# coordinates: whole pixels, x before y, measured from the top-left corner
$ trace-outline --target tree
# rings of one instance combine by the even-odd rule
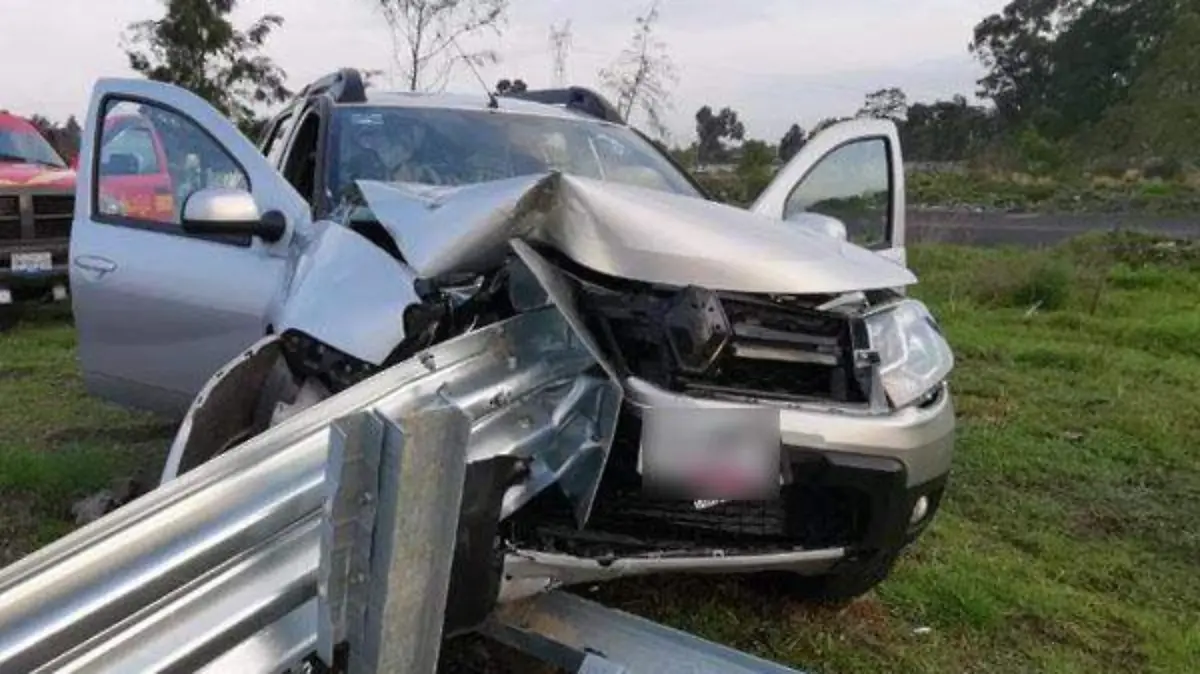
[[[186,88],[205,99],[240,125],[249,125],[255,122],[254,106],[285,101],[291,94],[284,84],[287,74],[261,51],[272,31],[284,23],[278,15],[264,15],[243,32],[235,28],[229,18],[237,0],[163,0],[167,12],[161,19],[136,22],[129,25],[125,41],[127,58],[132,69],[152,80],[172,83]]]
[[[996,129],[995,118],[991,111],[982,107],[970,105],[965,97],[958,95],[949,100],[936,101],[931,103],[916,103],[910,106],[905,124],[900,125],[901,143],[908,158],[925,161],[955,161],[965,159],[980,150],[995,137]]]
[[[751,203],[765,189],[772,179],[772,161],[776,154],[765,142],[758,140],[748,140],[741,146],[741,154],[737,168],[737,173],[741,186],[743,203]]]
[[[1176,0],[1012,0],[1001,12],[985,18],[975,28],[971,49],[989,71],[980,82],[980,94],[994,102],[1001,120],[1010,130],[1033,125],[1040,133],[1052,137],[1064,137],[1099,119],[1109,107],[1128,99],[1131,86],[1155,56],[1168,30],[1175,24],[1184,4]]]
[[[805,131],[797,124],[793,124],[782,138],[779,145],[778,154],[780,160],[787,162],[798,153],[806,141]]]
[[[710,106],[702,106],[695,115],[698,140],[697,159],[700,163],[715,161],[719,161],[725,157],[726,153],[722,140],[742,142],[745,135],[745,129],[736,112],[727,106],[715,115]]]
[[[568,19],[561,26],[551,25],[549,40],[553,56],[553,81],[555,85],[561,87],[566,85],[566,63],[572,43],[572,28],[571,23]]]
[[[28,119],[30,124],[36,128],[62,158],[69,161],[76,157],[79,151],[81,136],[81,128],[76,119],[73,115],[61,126],[40,115],[34,115]]]
[[[1174,164],[1194,162],[1200,155],[1200,60],[1200,9],[1193,8],[1182,11],[1163,41],[1152,63],[1147,66],[1131,88],[1128,102],[1106,111],[1105,118],[1083,140],[1091,154],[1106,159],[1110,156],[1118,158],[1128,166],[1129,159],[1165,161]]]
[[[636,27],[630,43],[620,54],[611,66],[600,71],[600,80],[603,86],[615,94],[617,111],[628,121],[636,110],[643,113],[652,132],[663,138],[668,134],[662,116],[670,104],[670,89],[677,80],[674,64],[667,53],[665,44],[657,38],[655,31],[659,16],[659,2],[655,0],[646,13],[636,18]]]
[[[442,90],[446,85],[455,67],[463,62],[473,66],[497,62],[498,58],[494,51],[482,50],[468,53],[460,50],[458,39],[490,31],[497,34],[505,18],[508,0],[376,0],[388,26],[392,40],[393,56],[403,76],[405,85],[411,91]]]
[[[903,122],[907,115],[908,109],[907,95],[899,88],[894,87],[883,89],[867,94],[863,104],[857,113],[857,117],[863,117],[885,119],[890,119],[896,122]]]

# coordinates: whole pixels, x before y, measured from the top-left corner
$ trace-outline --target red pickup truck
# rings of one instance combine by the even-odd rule
[[[64,161],[31,123],[14,115],[0,111],[0,330],[11,326],[16,317],[16,304],[25,302],[66,299],[68,292],[68,260],[69,237],[74,214],[76,172]],[[100,204],[107,211],[150,221],[169,221],[174,218],[176,201],[161,138],[149,120],[137,114],[109,115],[101,141],[101,156],[104,178],[100,186]]]
[[[0,112],[0,329],[13,321],[15,302],[51,298],[59,301],[67,297],[67,265],[68,243],[74,208],[75,173],[31,123],[14,115]]]

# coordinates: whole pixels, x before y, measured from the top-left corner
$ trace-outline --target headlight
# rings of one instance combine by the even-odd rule
[[[894,407],[904,407],[919,399],[943,382],[953,368],[953,355],[936,322],[924,304],[915,300],[906,300],[865,318],[872,347],[880,356],[879,370],[885,390]]]

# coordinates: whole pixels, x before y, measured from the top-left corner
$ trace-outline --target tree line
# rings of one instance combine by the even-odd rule
[[[897,122],[907,157],[920,161],[954,161],[990,155],[1048,167],[1105,156],[1181,155],[1190,160],[1200,149],[1200,9],[1185,0],[1011,0],[1002,10],[981,20],[972,33],[968,49],[987,68],[973,102],[965,94],[928,102],[910,102],[902,88],[889,87],[867,94],[860,109],[847,116],[885,117]],[[130,67],[148,78],[178,84],[202,96],[252,135],[262,127],[261,110],[289,99],[286,74],[264,51],[270,35],[285,24],[282,16],[266,14],[241,30],[229,18],[238,0],[162,0],[164,15],[129,25],[124,41]],[[500,58],[493,50],[464,51],[458,44],[466,37],[500,33],[505,25],[508,0],[360,0],[378,7],[392,37],[394,64],[404,86],[415,91],[443,88],[454,68],[494,63]],[[671,91],[678,78],[665,44],[656,36],[661,6],[652,0],[646,12],[636,18],[630,42],[598,76],[621,112],[662,140],[667,136],[663,116],[672,108]],[[704,105],[695,114],[696,141],[675,151],[689,164],[786,162],[814,133],[846,117],[824,118],[808,129],[794,123],[777,142],[747,139],[744,123],[733,108]],[[65,156],[73,155],[78,146],[78,124],[72,119],[60,126],[38,116],[36,122]],[[570,22],[549,30],[555,83],[561,84],[570,48]],[[525,79],[505,80],[496,89],[526,88]]]
[[[892,87],[869,93],[854,116],[888,118],[897,124],[906,156],[912,160],[938,162],[983,158],[997,163],[1018,162],[1026,168],[1044,170],[1121,158],[1131,160],[1166,157],[1194,162],[1200,154],[1200,6],[1180,0],[1013,0],[998,13],[983,18],[974,29],[969,49],[987,69],[976,93],[978,104],[961,94],[942,100],[910,103],[903,89]],[[696,112],[696,140],[689,148],[677,150],[682,159],[698,164],[732,162],[744,164],[740,149],[745,137],[745,126],[734,109],[705,106]],[[795,123],[773,147],[775,157],[785,162],[814,134],[847,116],[822,119],[808,131]]]

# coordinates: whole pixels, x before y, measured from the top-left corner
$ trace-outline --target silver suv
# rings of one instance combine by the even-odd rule
[[[84,140],[71,259],[79,351],[89,390],[119,403],[175,414],[203,409],[219,428],[182,427],[162,478],[167,481],[288,416],[430,349],[533,311],[559,312],[598,363],[556,397],[559,408],[489,441],[467,468],[474,495],[461,514],[459,539],[489,542],[456,568],[450,600],[472,606],[452,613],[468,626],[500,602],[566,584],[667,571],[723,573],[770,572],[795,594],[824,601],[856,597],[885,578],[900,551],[928,525],[942,497],[953,449],[954,414],[946,382],[954,358],[928,310],[903,292],[916,279],[904,266],[904,172],[896,130],[889,121],[857,120],[830,127],[808,142],[748,210],[716,203],[655,144],[624,124],[600,95],[576,88],[505,97],[367,93],[358,74],[347,69],[308,86],[269,126],[258,149],[204,101],[179,88],[146,81],[103,80],[95,87],[87,129],[102,129],[107,117],[134,112],[151,121],[165,150],[178,206],[171,217],[136,217],[104,198],[108,181],[91,136]],[[268,368],[238,354],[267,340],[279,355]],[[561,413],[565,409],[587,421],[586,433],[567,433]],[[512,470],[479,477],[502,459]]]

